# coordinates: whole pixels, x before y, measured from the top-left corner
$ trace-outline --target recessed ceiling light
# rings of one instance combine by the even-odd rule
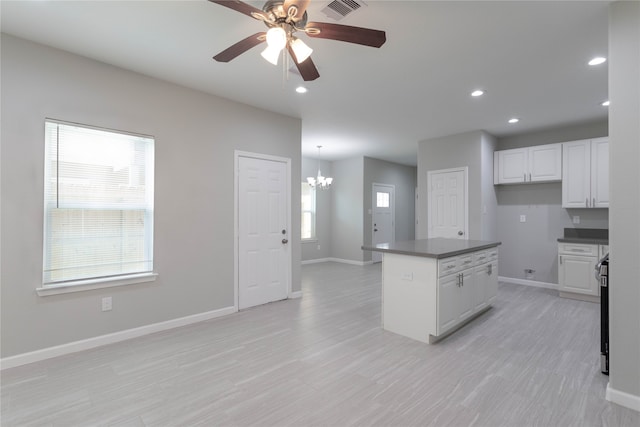
[[[471,94],[471,96],[476,97],[480,96],[484,94],[484,91],[479,89],[474,91]]]
[[[607,107],[610,105],[610,101],[608,100],[607,100],[603,102],[602,101],[601,105]]]
[[[599,65],[605,62],[606,62],[606,58],[602,57],[595,57],[589,61],[588,64],[592,66]]]
[[[302,94],[307,92],[308,90],[307,88],[303,86],[300,86],[295,89],[297,93],[298,93]]]
[[[509,119],[507,123],[514,124],[519,122],[519,119],[514,117],[514,118]]]

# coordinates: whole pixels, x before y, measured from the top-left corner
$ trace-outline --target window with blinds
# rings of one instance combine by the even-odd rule
[[[88,279],[112,278],[153,271],[154,145],[154,138],[50,120],[45,120],[44,262],[43,277],[44,286],[61,284]]]

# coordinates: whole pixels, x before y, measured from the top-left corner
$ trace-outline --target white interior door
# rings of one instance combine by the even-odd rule
[[[395,188],[393,185],[379,184],[374,183],[372,196],[373,204],[372,226],[373,226],[372,242],[374,246],[380,243],[386,243],[395,241]],[[382,262],[382,253],[378,252],[372,252],[372,262]]]
[[[288,207],[290,198],[288,192],[288,164],[284,162],[260,158],[239,156],[237,164],[238,170],[237,203],[238,257],[237,256],[238,306],[241,309],[287,298],[289,289],[290,266]]]
[[[428,216],[428,238],[434,238],[438,237],[468,239],[467,212],[467,168],[461,168],[438,171],[429,171],[427,179],[428,185],[428,199],[429,203]]]

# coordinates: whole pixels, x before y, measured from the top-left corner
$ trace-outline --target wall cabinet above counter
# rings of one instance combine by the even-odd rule
[[[609,208],[609,145],[608,138],[600,138],[575,141],[563,143],[563,169],[562,192],[562,208]]]
[[[562,144],[558,143],[556,144],[551,144],[504,150],[494,152],[494,184],[507,184],[543,182],[549,182],[560,181],[562,178]]]
[[[608,137],[597,138],[504,150],[494,151],[494,185],[511,184],[555,182],[562,182],[562,208],[609,208],[609,142]]]

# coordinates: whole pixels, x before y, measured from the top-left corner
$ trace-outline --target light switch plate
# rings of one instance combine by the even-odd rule
[[[580,216],[576,215],[575,214],[572,218],[573,225],[574,224],[580,224]]]
[[[520,215],[520,222],[522,223],[526,222],[526,215]]]

